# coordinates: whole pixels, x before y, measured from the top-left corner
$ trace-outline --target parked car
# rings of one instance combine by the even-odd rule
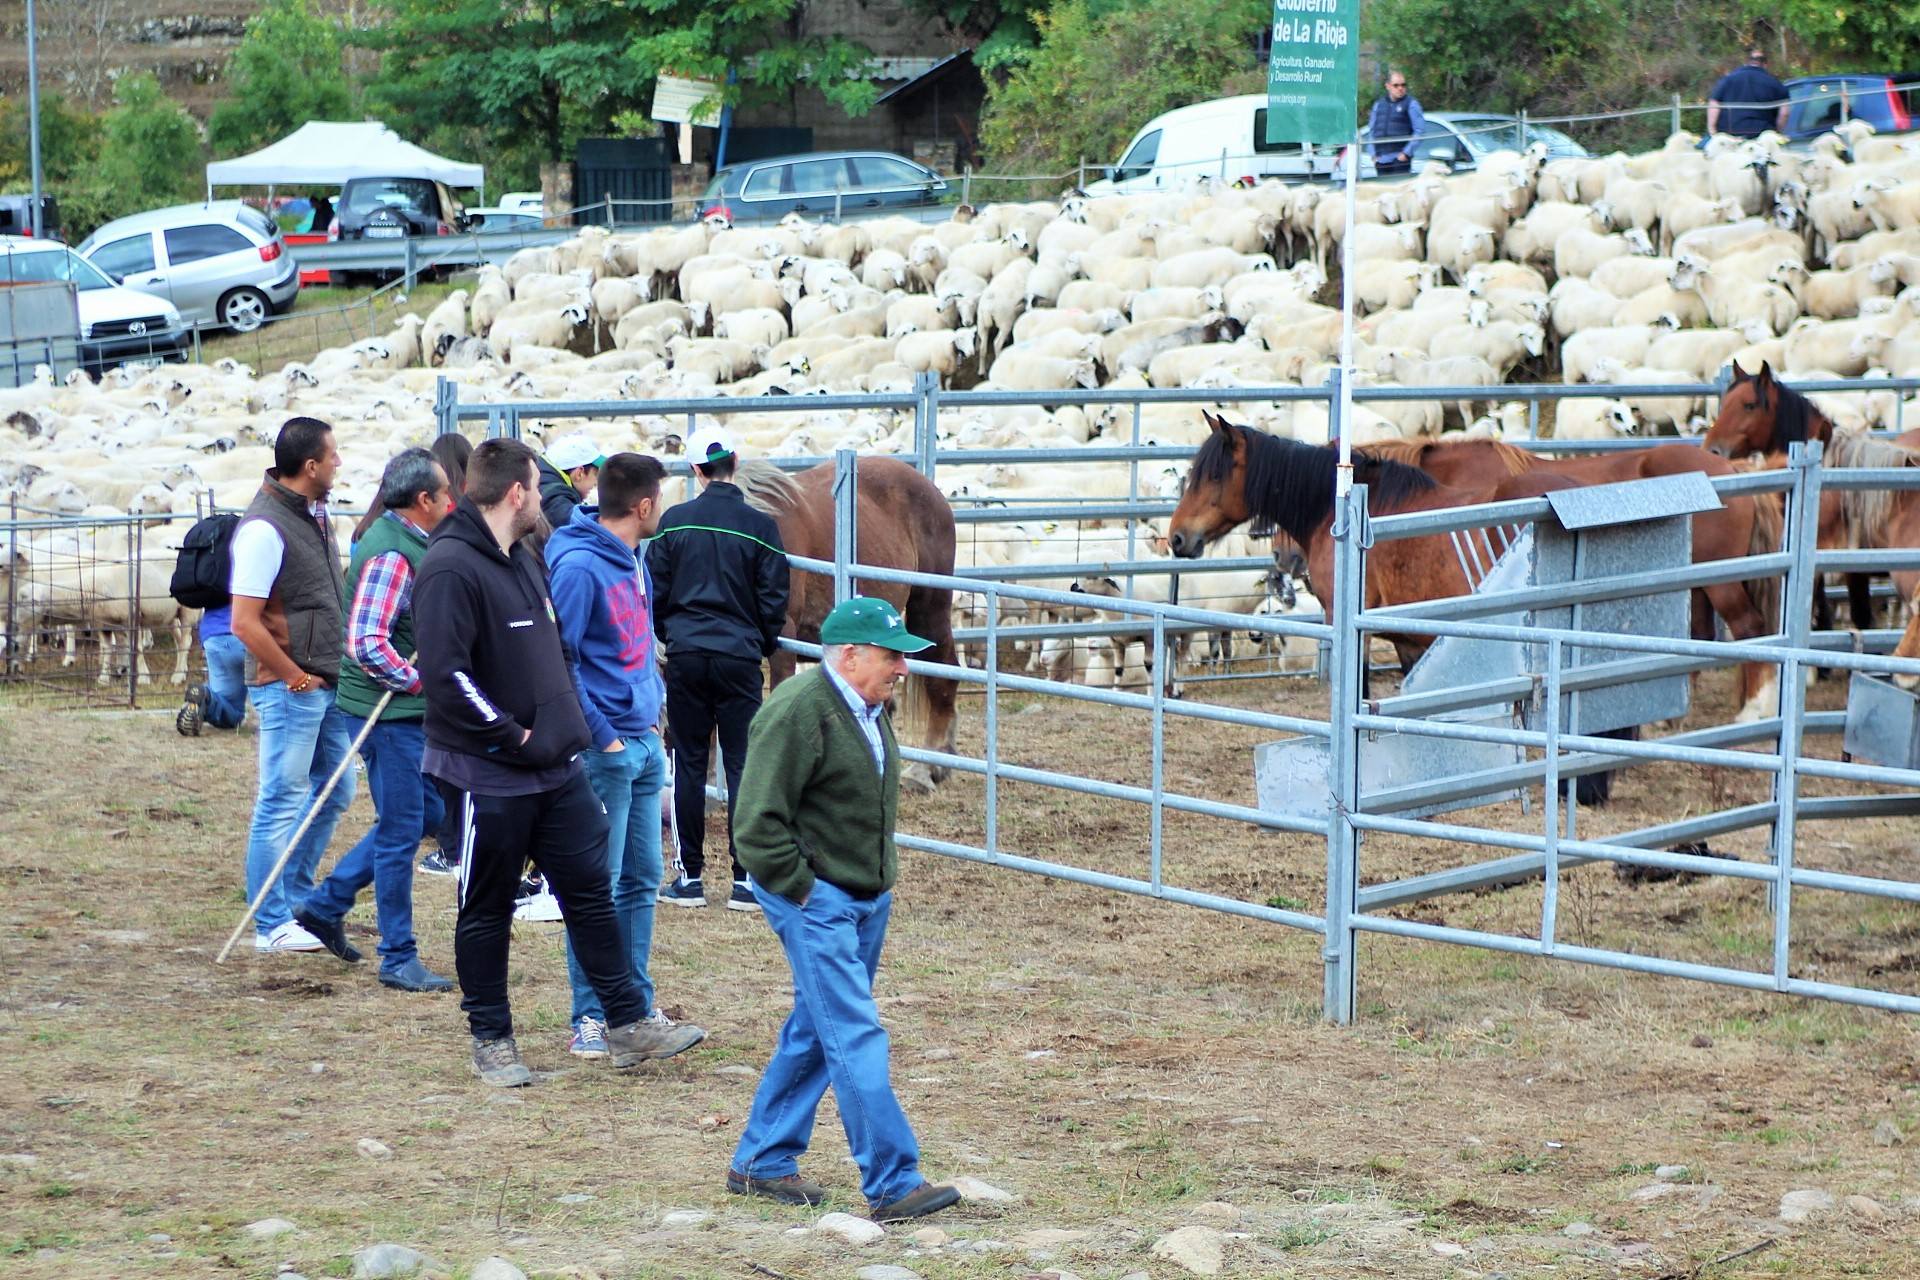
[[[500,197],[498,207],[503,210],[538,214],[543,212],[544,198],[543,193],[538,191],[524,192],[508,192]]]
[[[78,246],[79,254],[126,286],[170,301],[188,323],[249,333],[292,304],[299,291],[298,270],[286,249],[280,229],[265,213],[238,200],[166,207],[105,223]]]
[[[1330,175],[1336,165],[1336,149],[1311,147],[1298,142],[1267,143],[1267,95],[1253,94],[1207,101],[1172,110],[1150,120],[1130,141],[1118,163],[1105,169],[1103,179],[1087,184],[1088,194],[1103,195],[1177,189],[1204,179],[1256,180],[1272,177],[1294,181]]]
[[[76,289],[81,363],[95,372],[132,360],[185,360],[188,334],[179,311],[166,301],[119,284],[72,248],[45,238],[0,236],[0,286],[37,283],[71,283]]]
[[[1808,140],[1850,119],[1865,120],[1880,134],[1910,132],[1917,127],[1916,117],[1920,117],[1920,73],[1889,74],[1878,73],[1801,77],[1786,82],[1791,102],[1786,131],[1790,140]]]
[[[837,204],[843,212],[939,204],[948,187],[938,173],[902,156],[882,152],[838,151],[782,156],[729,165],[716,172],[697,205],[697,218],[721,212],[736,222],[776,218],[791,212],[830,214]]]
[[[15,236],[32,236],[32,196],[28,194],[0,195],[0,234]],[[62,240],[57,199],[44,193],[40,198],[41,204],[42,236],[54,240]]]
[[[411,177],[350,178],[345,184],[336,207],[336,217],[328,233],[331,240],[395,239],[413,236],[451,235],[465,229],[465,212],[446,184],[437,180]]]
[[[1516,116],[1482,113],[1433,112],[1425,114],[1425,130],[1411,152],[1411,169],[1417,172],[1422,164],[1433,161],[1445,163],[1455,172],[1472,171],[1486,155],[1498,150],[1521,150],[1537,142],[1546,145],[1549,159],[1584,158],[1590,154],[1587,149],[1559,129],[1528,122],[1524,123]],[[1365,180],[1375,176],[1370,130],[1362,128],[1361,178]]]
[[[544,224],[544,218],[539,209],[511,208],[502,206],[466,209],[467,230],[482,233],[493,233],[534,230],[540,229]]]

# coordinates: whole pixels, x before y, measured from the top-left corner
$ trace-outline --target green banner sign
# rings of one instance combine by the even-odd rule
[[[1342,144],[1353,140],[1356,114],[1360,0],[1274,0],[1271,55],[1269,63],[1266,143]]]

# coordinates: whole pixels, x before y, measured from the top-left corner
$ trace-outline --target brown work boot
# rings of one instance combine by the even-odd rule
[[[706,1038],[707,1032],[699,1026],[687,1023],[663,1025],[643,1019],[621,1027],[608,1028],[605,1037],[613,1066],[618,1069],[630,1068],[645,1060],[671,1057],[696,1045]]]
[[[826,1197],[826,1189],[792,1174],[777,1178],[754,1178],[729,1168],[726,1178],[726,1186],[729,1193],[763,1197],[787,1204],[814,1206],[820,1204]]]
[[[919,1187],[889,1204],[873,1207],[871,1215],[873,1221],[881,1223],[896,1222],[926,1216],[952,1206],[961,1198],[958,1190],[951,1185],[922,1182]]]

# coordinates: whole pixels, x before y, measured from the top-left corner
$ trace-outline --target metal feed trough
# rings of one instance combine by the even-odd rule
[[[1704,474],[1684,474],[1548,493],[1551,515],[1520,528],[1496,563],[1483,570],[1475,557],[1473,540],[1454,535],[1452,542],[1476,594],[1487,600],[1608,575],[1682,567],[1692,561],[1691,515],[1721,508],[1721,500]],[[1430,719],[1456,724],[1537,728],[1544,718],[1537,692],[1549,657],[1546,644],[1441,635],[1407,673],[1393,706],[1405,715],[1426,707]],[[1358,764],[1362,792],[1370,807],[1423,816],[1517,798],[1521,790],[1498,780],[1524,759],[1522,748],[1507,743],[1446,740],[1417,733],[1365,734]],[[1688,678],[1683,674],[1636,674],[1632,654],[1595,647],[1581,650],[1565,666],[1558,718],[1569,733],[1596,734],[1683,716],[1688,708]],[[1689,625],[1688,590],[1674,587],[1645,597],[1501,608],[1483,621],[1521,628],[1561,628],[1642,636],[1686,637]],[[1262,745],[1255,756],[1256,790],[1263,810],[1325,820],[1331,797],[1317,781],[1328,777],[1330,750],[1327,739],[1300,738]],[[1403,794],[1436,798],[1394,803]]]

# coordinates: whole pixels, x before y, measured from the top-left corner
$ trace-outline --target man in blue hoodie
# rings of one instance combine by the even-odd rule
[[[656,898],[662,878],[660,795],[666,780],[666,758],[658,728],[665,689],[654,650],[651,582],[637,549],[659,526],[664,467],[651,456],[622,452],[605,460],[598,478],[599,506],[578,505],[546,546],[552,598],[561,634],[574,657],[593,750],[582,757],[592,788],[604,805],[608,820],[608,861],[614,912],[634,981],[645,1000],[649,1023],[672,1025],[656,1005],[648,969]],[[580,1057],[606,1057],[606,1014],[569,947],[568,958],[573,994],[571,1052]]]

